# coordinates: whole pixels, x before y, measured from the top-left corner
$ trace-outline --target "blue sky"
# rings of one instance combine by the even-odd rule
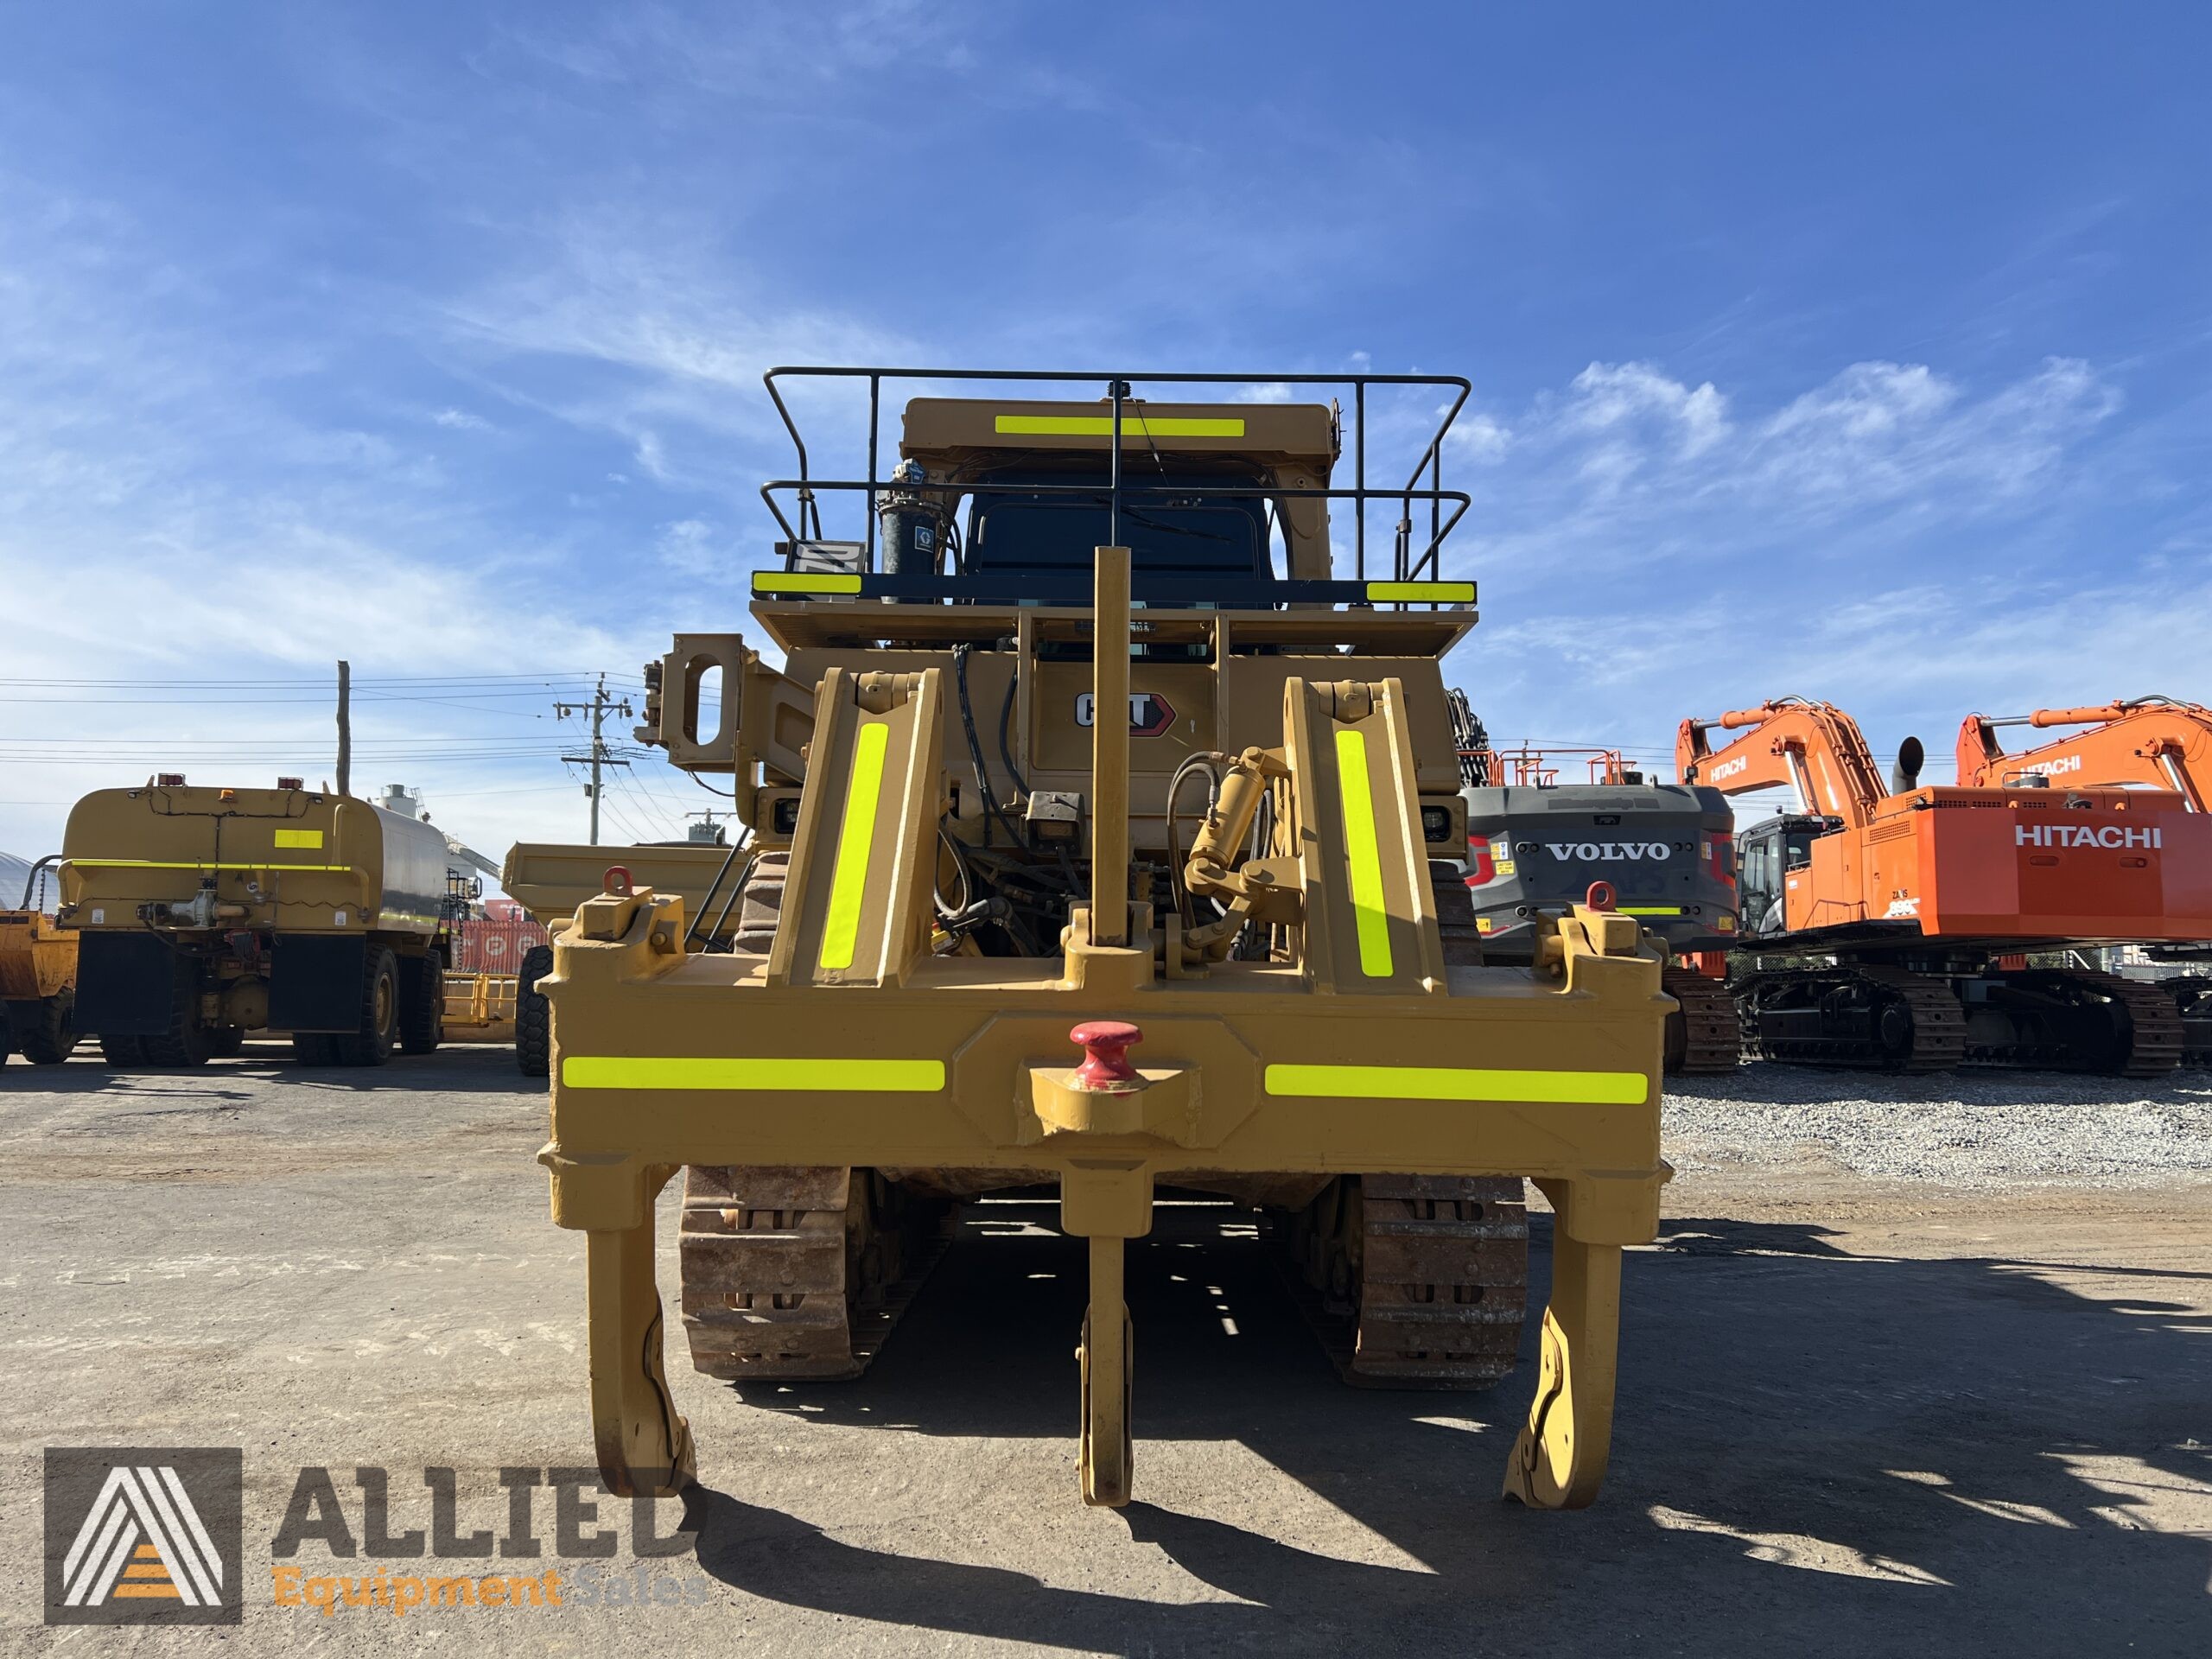
[[[1452,561],[1483,583],[1483,625],[1450,664],[1497,734],[1667,750],[1678,718],[1794,690],[1843,702],[1885,753],[1910,729],[1943,760],[1960,715],[2154,690],[2211,699],[2202,645],[2212,604],[2212,106],[2201,84],[2212,27],[2201,7],[1452,7],[272,5],[0,7],[0,848],[48,851],[75,795],[176,761],[208,781],[330,771],[326,684],[340,654],[362,682],[357,785],[404,779],[472,842],[580,836],[585,811],[547,703],[602,668],[626,687],[673,627],[743,626],[743,580],[770,540],[756,485],[788,467],[758,379],[777,360],[1462,373],[1477,385],[1446,475],[1477,497]],[[613,793],[609,836],[667,836],[709,797],[649,758]]]

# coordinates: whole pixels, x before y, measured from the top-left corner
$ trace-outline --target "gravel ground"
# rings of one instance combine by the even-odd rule
[[[393,1529],[435,1527],[426,1470],[456,1470],[459,1533],[511,1524],[500,1471],[588,1465],[582,1247],[546,1217],[545,1098],[496,1050],[449,1052],[369,1073],[299,1067],[259,1046],[195,1073],[110,1074],[95,1062],[0,1070],[0,1367],[14,1408],[0,1419],[0,1654],[605,1655],[1919,1655],[1996,1659],[2057,1650],[2205,1657],[2212,1602],[2212,1184],[2171,1123],[2202,1122],[2202,1093],[2005,1079],[1901,1084],[1854,1109],[1818,1098],[1866,1080],[1763,1066],[1677,1103],[1661,1236],[1624,1262],[1619,1410],[1606,1491],[1588,1512],[1534,1516],[1498,1501],[1499,1471],[1536,1381],[1533,1322],[1515,1376],[1480,1395],[1345,1389],[1306,1331],[1246,1217],[1225,1208],[1166,1205],[1128,1262],[1136,1342],[1137,1502],[1122,1511],[1084,1509],[1074,1492],[1075,1337],[1084,1309],[1084,1254],[1047,1202],[977,1205],[877,1364],[856,1383],[732,1388],[693,1373],[671,1340],[671,1384],[698,1439],[702,1485],[652,1518],[689,1536],[675,1555],[594,1561],[560,1548],[542,1491],[537,1560],[367,1560],[318,1539],[280,1558],[276,1541],[302,1467],[327,1468],[344,1516],[366,1530],[362,1469],[388,1471]],[[154,1445],[243,1448],[245,1625],[202,1632],[41,1626],[44,1448]],[[285,1599],[291,1565],[327,1588],[357,1573],[560,1571],[569,1587],[559,1605],[323,1611]],[[1917,1148],[1910,1181],[1855,1172],[1893,1142]],[[2139,1123],[2155,1119],[2171,1156],[2152,1186]],[[635,1515],[597,1494],[596,1525],[634,1541]],[[675,1283],[673,1201],[663,1201],[661,1285]],[[1535,1218],[1535,1296],[1548,1281],[1549,1217]]]
[[[2212,1176],[2212,1072],[2183,1072],[2163,1082],[1974,1071],[1910,1077],[1764,1064],[1742,1066],[1734,1076],[1671,1079],[1664,1109],[1668,1155],[1681,1173],[1751,1164],[1833,1167],[1866,1177],[1979,1189],[2043,1184],[2139,1188]]]

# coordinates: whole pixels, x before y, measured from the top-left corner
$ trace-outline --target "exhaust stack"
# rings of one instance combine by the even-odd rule
[[[1904,794],[1916,788],[1925,757],[1923,746],[1916,737],[1908,736],[1902,742],[1898,756],[1891,775],[1891,791],[1895,794]]]

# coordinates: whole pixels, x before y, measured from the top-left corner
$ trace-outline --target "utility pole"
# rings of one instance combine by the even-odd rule
[[[608,696],[603,671],[589,702],[556,702],[556,716],[564,719],[572,714],[589,715],[591,730],[590,752],[588,755],[562,755],[563,762],[571,764],[589,764],[592,779],[585,790],[590,803],[589,843],[599,844],[602,767],[609,766],[628,766],[629,761],[610,756],[601,736],[602,721],[608,712],[617,712],[626,720],[633,714],[626,699],[617,700]]]
[[[336,764],[338,794],[341,797],[350,794],[351,735],[350,726],[350,665],[348,660],[340,659],[337,664],[337,705],[336,713],[338,740]]]

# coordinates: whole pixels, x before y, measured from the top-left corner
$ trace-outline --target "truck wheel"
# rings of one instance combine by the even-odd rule
[[[25,1058],[35,1065],[58,1065],[67,1060],[77,1047],[79,1039],[73,1025],[73,991],[66,988],[41,1002],[38,1020],[21,1038],[21,1047]]]
[[[198,966],[187,959],[176,960],[170,1003],[168,1029],[162,1034],[143,1038],[144,1058],[151,1065],[166,1068],[188,1068],[203,1065],[209,1058],[211,1032],[200,1023]]]
[[[4,1008],[0,1008],[0,1065],[4,1065],[13,1049],[13,1031],[12,1021],[8,1018]]]
[[[347,1065],[383,1065],[390,1061],[397,1044],[401,1002],[397,957],[390,947],[371,946],[367,952],[363,980],[360,1024],[357,1031],[339,1034],[333,1039],[338,1064]]]
[[[97,1039],[104,1060],[110,1067],[134,1067],[145,1065],[144,1038],[135,1036],[114,1036],[103,1035]]]
[[[443,963],[434,951],[421,959],[403,964],[402,979],[404,989],[399,1027],[401,1050],[410,1056],[432,1053],[441,1046],[443,1033]]]
[[[516,1003],[516,1048],[518,1068],[524,1076],[543,1077],[550,1074],[550,1002],[535,988],[538,979],[552,969],[553,952],[550,946],[539,945],[526,950],[520,964]]]
[[[307,1066],[329,1066],[338,1063],[334,1046],[336,1038],[328,1033],[295,1033],[291,1038],[296,1062]]]

